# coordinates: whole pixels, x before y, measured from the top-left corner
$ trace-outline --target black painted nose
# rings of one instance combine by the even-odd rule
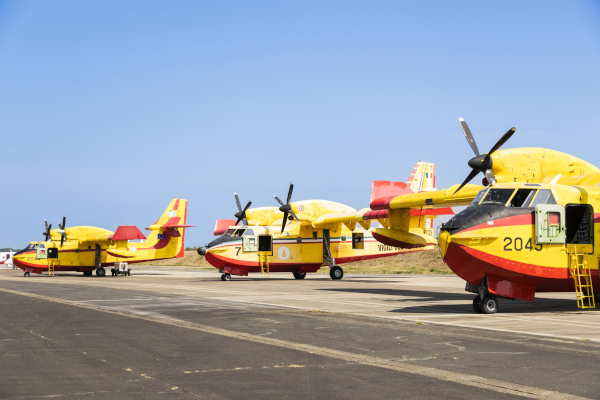
[[[206,254],[206,247],[199,247],[198,250],[198,254],[201,256],[205,256]]]

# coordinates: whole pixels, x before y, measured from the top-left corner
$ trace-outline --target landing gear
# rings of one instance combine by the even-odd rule
[[[498,310],[498,301],[496,297],[492,295],[488,294],[483,297],[483,298],[480,303],[481,307],[481,310],[486,314],[495,314]]]
[[[330,269],[330,275],[331,279],[336,280],[342,279],[344,273],[342,268],[338,266],[335,266]]]
[[[295,279],[299,279],[300,280],[305,278],[306,277],[306,273],[300,273],[294,272],[293,275]]]
[[[230,281],[231,279],[231,275],[228,273],[223,273],[221,277],[221,280],[224,281]]]
[[[17,268],[14,264],[12,268],[14,270],[16,270]]]
[[[106,274],[106,272],[104,268],[101,267],[96,269],[96,275],[100,277],[104,277]]]
[[[25,272],[24,275],[24,277],[30,277],[30,273],[29,272]]]
[[[478,295],[474,298],[473,303],[473,308],[475,312],[479,314],[483,313],[483,311],[480,304],[480,300],[481,300],[479,295]]]

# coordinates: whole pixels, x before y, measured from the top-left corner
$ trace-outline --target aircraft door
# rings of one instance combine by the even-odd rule
[[[331,268],[336,265],[331,251],[331,245],[330,230],[328,229],[323,229],[323,262],[329,266]]]
[[[95,247],[95,259],[94,264],[96,269],[100,268],[101,266],[101,246],[98,244],[96,244]]]
[[[592,256],[594,252],[594,214],[593,207],[588,204],[569,204],[565,207],[566,221],[566,243],[568,248],[570,247],[575,251],[567,251],[570,252],[584,253]]]
[[[258,238],[258,251],[260,255],[265,255],[272,256],[273,254],[273,243],[272,236],[270,235],[259,235]]]
[[[41,244],[37,247],[36,252],[36,258],[39,259],[47,259],[47,250],[44,244]]]

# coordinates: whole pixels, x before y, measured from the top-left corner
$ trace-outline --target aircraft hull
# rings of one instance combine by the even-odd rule
[[[567,268],[548,268],[540,265],[520,263],[502,257],[491,255],[475,249],[455,243],[450,243],[446,251],[445,261],[449,268],[464,280],[476,286],[488,275],[519,284],[534,287],[536,292],[574,292],[575,288],[573,279],[569,277]],[[597,270],[592,270],[592,281],[594,287],[600,287],[600,279]]]

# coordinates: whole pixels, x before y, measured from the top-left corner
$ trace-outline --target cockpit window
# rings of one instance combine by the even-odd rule
[[[478,193],[470,205],[470,206],[477,205],[481,200],[485,194],[488,189],[489,188],[485,188],[478,192]]]
[[[495,189],[491,188],[488,192],[481,203],[481,205],[486,204],[495,204],[503,206],[505,205],[513,193],[515,189]]]
[[[240,237],[244,234],[245,230],[246,229],[239,229],[231,236],[234,237]]]
[[[510,207],[528,207],[528,206],[536,191],[537,190],[528,188],[526,189],[518,189],[516,193],[513,197],[510,203]]]
[[[39,248],[45,248],[45,245],[43,244],[39,244]]]
[[[223,235],[223,236],[227,236],[228,237],[232,235],[234,233],[235,229],[228,229]]]
[[[254,235],[254,233],[252,229],[247,229],[244,234],[244,236],[253,235]]]
[[[530,207],[534,207],[538,204],[557,204],[555,199],[550,189],[542,189],[540,190],[539,190],[537,195],[534,199],[530,206]]]

